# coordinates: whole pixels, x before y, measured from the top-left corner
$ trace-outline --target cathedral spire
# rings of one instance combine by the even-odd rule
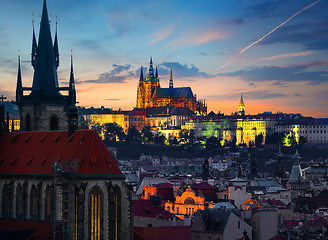
[[[156,65],[156,68],[155,75],[157,82],[159,80],[158,73],[158,69]]]
[[[56,18],[56,30],[54,44],[54,53],[56,68],[60,67],[59,66],[59,50],[58,45],[57,30],[57,15]]]
[[[69,94],[71,102],[74,104],[76,103],[76,93],[74,77],[73,64],[73,57],[71,54],[71,66],[70,75],[69,90]]]
[[[143,76],[143,69],[141,65],[140,78],[140,79],[138,80],[143,81],[144,77]]]
[[[169,87],[171,89],[173,89],[173,80],[172,71],[172,67],[170,70],[170,74]]]
[[[32,47],[31,59],[31,63],[34,69],[35,69],[36,65],[37,49],[37,43],[35,35],[34,23],[34,19],[32,20],[33,26],[33,32]]]
[[[152,57],[151,55],[150,62],[149,73],[150,77],[153,77],[154,76],[153,69],[153,62]]]
[[[21,72],[20,60],[20,56],[18,56],[18,73],[17,78],[16,95],[16,100],[17,102],[21,100],[23,93],[22,81]]]
[[[49,99],[54,96],[59,96],[61,95],[58,89],[58,84],[57,69],[54,54],[54,49],[52,44],[52,40],[49,21],[46,0],[44,0],[41,21],[39,34],[39,38],[36,57],[35,68],[33,80],[32,91],[31,95],[36,96],[40,98],[44,98]]]

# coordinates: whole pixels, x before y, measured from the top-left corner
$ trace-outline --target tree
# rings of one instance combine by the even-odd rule
[[[220,142],[219,142],[218,138],[217,138],[213,136],[207,139],[206,140],[206,145],[205,143],[206,148],[207,148],[211,149],[216,148],[220,146]]]
[[[196,137],[196,136],[193,130],[184,129],[180,131],[179,135],[180,143],[185,144],[189,144],[193,145],[195,143]]]
[[[133,142],[140,143],[141,141],[141,135],[139,131],[133,126],[130,129],[129,127],[127,139],[131,142]]]
[[[170,141],[170,145],[178,145],[179,142],[178,141],[176,137],[175,136],[171,139],[170,139],[169,143]]]
[[[153,142],[153,134],[150,127],[148,126],[146,126],[142,129],[141,134],[141,141],[144,143],[149,143]]]
[[[154,137],[154,143],[164,145],[165,143],[166,137],[164,135],[160,134],[156,134]]]
[[[104,138],[106,141],[113,142],[120,141],[124,141],[126,136],[124,132],[122,127],[116,123],[107,123],[103,125],[102,130],[104,133]]]
[[[248,145],[250,149],[254,147],[254,143],[251,139],[249,142],[249,145]]]
[[[307,143],[307,139],[303,136],[300,136],[299,139],[299,145],[302,146]]]
[[[255,146],[257,147],[261,147],[264,141],[264,138],[262,133],[261,133],[255,137]]]

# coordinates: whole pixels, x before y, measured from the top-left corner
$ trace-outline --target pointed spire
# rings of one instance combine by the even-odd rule
[[[19,57],[18,55],[18,71],[17,78],[16,95],[16,100],[18,103],[21,99],[23,95],[22,79],[21,74],[20,55]]]
[[[38,48],[36,39],[35,34],[34,23],[34,19],[32,20],[33,28],[33,32],[32,47],[31,59],[31,63],[34,69],[35,69],[36,65],[37,52],[37,48]],[[32,15],[33,17],[33,14]]]
[[[56,30],[54,44],[54,52],[55,62],[57,69],[59,66],[59,50],[58,45],[57,30],[57,15],[56,18]]]
[[[49,99],[49,97],[57,96],[61,95],[58,89],[58,81],[56,64],[54,54],[54,50],[53,46],[48,15],[46,0],[44,0],[39,35],[39,39],[38,43],[35,68],[31,95]]]
[[[155,75],[157,82],[159,80],[158,75],[158,69],[156,65],[156,68]]]
[[[144,77],[143,76],[143,67],[141,66],[140,76],[139,80],[142,81],[143,81]]]
[[[73,57],[71,53],[71,66],[70,75],[69,90],[69,94],[71,101],[71,102],[75,104],[76,102],[76,96],[75,83],[74,79],[73,62]]]
[[[172,67],[170,70],[170,74],[169,87],[171,89],[173,89],[173,80],[172,71]]]
[[[242,94],[241,93],[240,105],[244,105],[243,98]]]
[[[153,71],[153,62],[152,57],[151,55],[150,62],[149,73],[150,77],[153,77],[154,76]]]

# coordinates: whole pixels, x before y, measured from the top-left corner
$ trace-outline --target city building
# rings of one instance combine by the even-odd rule
[[[197,100],[196,95],[194,95],[190,87],[174,87],[173,84],[172,68],[170,72],[169,88],[164,88],[160,87],[159,77],[157,68],[156,66],[156,71],[154,74],[153,62],[151,57],[150,61],[150,65],[148,75],[144,79],[142,67],[141,70],[137,92],[137,97],[136,108],[141,109],[145,109],[149,107],[164,107],[169,106],[184,107],[188,107],[190,110],[199,115],[207,115],[207,107],[205,101]]]
[[[39,34],[39,41],[36,40],[35,32],[33,27],[32,52],[31,62],[34,72],[32,87],[23,87],[20,62],[20,56],[18,60],[18,71],[16,93],[16,103],[20,111],[20,126],[22,131],[33,131],[68,130],[71,132],[77,129],[78,125],[78,111],[76,107],[76,94],[73,67],[73,61],[71,56],[71,63],[69,87],[59,87],[57,72],[59,65],[59,53],[57,33],[57,25],[54,41],[53,43],[51,33],[46,2],[44,1]],[[30,94],[25,95],[23,91],[30,91]],[[68,95],[62,95],[62,91],[68,92]]]

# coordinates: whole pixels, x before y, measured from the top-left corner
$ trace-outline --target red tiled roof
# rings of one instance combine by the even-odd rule
[[[281,207],[285,208],[286,207],[286,203],[285,205],[281,200],[267,200],[267,202],[276,207]]]
[[[139,227],[134,227],[134,239],[137,240],[169,240],[167,239],[174,240],[190,240],[191,238],[191,227],[189,226],[172,226],[168,227],[149,227],[145,228]]]
[[[52,226],[50,222],[48,222],[44,221],[38,222],[30,220],[20,221],[22,220],[14,220],[0,219],[0,231],[1,239],[22,239],[31,240],[52,239],[52,233],[53,235]]]
[[[117,162],[110,154],[96,132],[89,130],[78,130],[69,138],[67,138],[67,131],[32,132],[4,133],[0,136],[0,174],[52,174],[52,163],[56,160],[64,165],[68,162],[76,159],[79,165],[79,174],[92,175],[102,174],[123,175],[118,167]]]
[[[133,203],[133,212],[134,216],[144,217],[153,218],[157,218],[165,220],[170,220],[172,216],[171,213],[160,207],[156,207],[152,202],[151,200],[134,200]]]
[[[146,116],[146,111],[144,110],[133,110],[128,113],[130,116]]]
[[[218,188],[214,186],[209,185],[207,182],[203,182],[189,186],[194,190],[218,190]]]
[[[167,183],[160,183],[155,185],[156,189],[173,189],[173,184]]]

